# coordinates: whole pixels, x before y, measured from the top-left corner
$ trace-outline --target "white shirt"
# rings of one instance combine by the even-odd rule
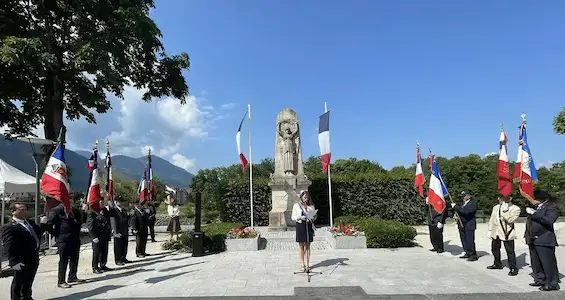
[[[301,222],[300,218],[301,218],[303,210],[301,209],[302,204],[296,203],[293,205],[292,216],[291,214],[291,219],[296,222]],[[308,206],[304,209],[304,211],[306,211],[307,212],[315,209],[316,208],[312,205]]]
[[[180,207],[177,205],[168,205],[167,212],[168,210],[168,215],[171,217],[175,217],[179,216],[180,212]]]

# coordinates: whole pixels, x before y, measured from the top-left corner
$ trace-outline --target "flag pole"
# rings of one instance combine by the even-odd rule
[[[329,207],[330,227],[331,228],[333,228],[333,217],[332,198],[332,194],[331,175],[331,169],[330,171],[331,165],[331,159],[330,162],[328,164],[327,175],[328,173],[328,187]],[[328,111],[328,109],[327,102],[324,102],[325,112],[326,114]]]
[[[250,220],[251,224],[251,228],[254,228],[254,210],[253,189],[253,176],[252,149],[251,128],[251,106],[252,105],[248,104],[248,115],[249,123],[248,127],[249,133],[248,141],[249,145],[249,170],[250,192],[250,212],[251,216]]]

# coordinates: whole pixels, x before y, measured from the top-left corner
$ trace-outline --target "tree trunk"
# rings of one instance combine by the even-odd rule
[[[45,86],[46,96],[43,109],[44,119],[44,130],[45,138],[56,142],[58,139],[60,130],[63,126],[63,113],[64,107],[63,86],[60,80],[55,75],[51,74],[46,78]],[[55,147],[50,147],[45,154],[45,162],[46,164],[55,149]],[[64,141],[66,137],[62,136],[62,140]]]

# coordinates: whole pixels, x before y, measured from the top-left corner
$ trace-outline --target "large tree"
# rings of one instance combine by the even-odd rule
[[[554,127],[554,131],[558,134],[562,135],[565,134],[565,108],[563,108],[563,109],[554,119],[553,125]]]
[[[96,123],[94,113],[106,113],[111,107],[107,92],[121,98],[125,86],[130,85],[145,90],[142,100],[147,101],[157,97],[172,96],[184,103],[189,90],[181,71],[190,67],[188,54],[167,56],[160,40],[161,32],[149,15],[149,10],[154,7],[154,0],[23,0],[19,1],[3,1],[4,9],[0,11],[0,125],[11,127],[10,135],[29,135],[39,123],[43,123],[46,138],[55,140],[63,123],[64,110],[69,120],[76,120],[83,117],[90,123]]]

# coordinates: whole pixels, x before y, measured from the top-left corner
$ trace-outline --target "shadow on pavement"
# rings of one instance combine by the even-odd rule
[[[444,250],[454,256],[458,255],[462,255],[464,252],[462,247],[458,245],[450,244],[451,240],[447,240],[449,241],[444,242]],[[477,255],[479,258],[484,256],[488,256],[490,255],[489,252],[483,251],[477,251]]]
[[[50,300],[63,300],[61,299],[70,300],[77,300],[95,296],[113,290],[123,287],[124,286],[112,285],[105,285],[107,286],[102,286],[91,290],[80,292],[79,292],[65,296],[53,298],[50,298]]]
[[[113,274],[107,273],[103,276],[87,279],[85,284],[102,281],[108,280],[125,277],[132,275],[134,275],[143,272],[152,271],[155,269],[146,269],[142,268],[140,269],[130,270],[125,272],[119,273],[115,273]]]
[[[192,270],[190,271],[182,272],[174,274],[172,274],[161,276],[154,277],[146,279],[146,283],[154,284],[167,280],[174,278],[178,276],[190,273],[200,271],[198,270]]]
[[[206,262],[194,262],[196,263],[192,263],[180,266],[175,266],[158,270],[160,272],[167,272],[172,271],[177,269],[186,267],[201,264]]]

